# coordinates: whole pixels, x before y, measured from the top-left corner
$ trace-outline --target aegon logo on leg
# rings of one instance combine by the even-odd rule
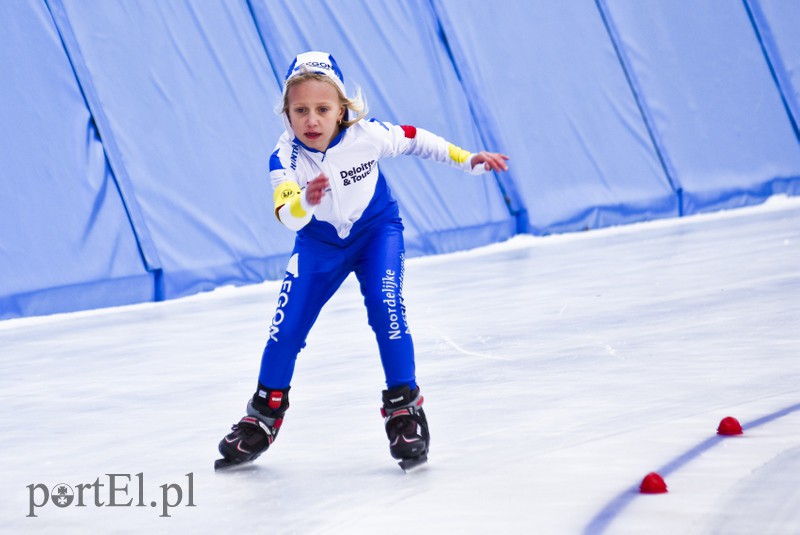
[[[280,325],[283,321],[285,317],[285,313],[283,308],[289,301],[289,295],[291,291],[292,281],[290,278],[297,278],[299,275],[299,254],[295,253],[290,259],[286,269],[286,274],[281,286],[281,291],[278,297],[278,304],[269,329],[269,338],[274,341],[278,342],[277,336],[280,331]]]
[[[92,483],[80,483],[73,486],[65,483],[59,483],[51,487],[41,483],[26,485],[29,492],[29,509],[26,517],[37,518],[37,511],[49,503],[59,508],[65,508],[74,504],[75,507],[86,507],[91,504],[97,507],[147,507],[156,508],[160,506],[160,517],[170,517],[170,510],[183,504],[186,507],[195,507],[193,482],[194,478],[193,472],[185,474],[187,480],[185,489],[180,483],[167,483],[160,485],[160,501],[154,499],[147,504],[145,497],[144,474],[140,472],[134,475],[128,474],[105,474],[107,481],[101,482],[100,476]]]

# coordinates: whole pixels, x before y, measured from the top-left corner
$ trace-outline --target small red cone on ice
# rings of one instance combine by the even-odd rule
[[[640,485],[640,492],[646,494],[658,494],[667,492],[667,485],[661,476],[658,473],[652,472],[645,476]]]
[[[730,436],[743,434],[742,427],[737,419],[729,416],[722,419],[718,427],[717,432],[720,435],[725,435]]]

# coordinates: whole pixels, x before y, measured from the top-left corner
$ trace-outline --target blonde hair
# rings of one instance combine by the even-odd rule
[[[341,128],[346,128],[351,126],[365,117],[368,111],[368,107],[360,87],[356,86],[356,95],[352,98],[348,98],[330,78],[329,76],[317,72],[307,71],[293,76],[286,81],[284,89],[282,103],[277,113],[283,113],[287,118],[289,109],[288,97],[289,89],[294,86],[310,80],[314,80],[327,83],[336,89],[339,99],[339,103],[347,110],[354,112],[355,117],[349,120],[346,112],[341,124]]]

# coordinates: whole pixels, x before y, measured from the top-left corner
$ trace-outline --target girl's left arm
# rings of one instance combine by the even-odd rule
[[[480,174],[490,171],[508,171],[508,156],[500,153],[485,151],[473,153],[462,148],[427,130],[407,125],[400,126],[389,123],[377,122],[387,131],[384,132],[391,147],[389,155],[404,154],[432,160],[450,165],[472,174]]]

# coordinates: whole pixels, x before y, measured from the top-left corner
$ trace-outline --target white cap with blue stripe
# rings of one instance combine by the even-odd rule
[[[286,82],[294,76],[308,72],[312,72],[322,74],[329,77],[336,85],[342,94],[346,96],[343,75],[332,55],[326,52],[314,51],[309,51],[298,55],[292,63],[287,71],[284,83],[284,93],[286,90]]]

